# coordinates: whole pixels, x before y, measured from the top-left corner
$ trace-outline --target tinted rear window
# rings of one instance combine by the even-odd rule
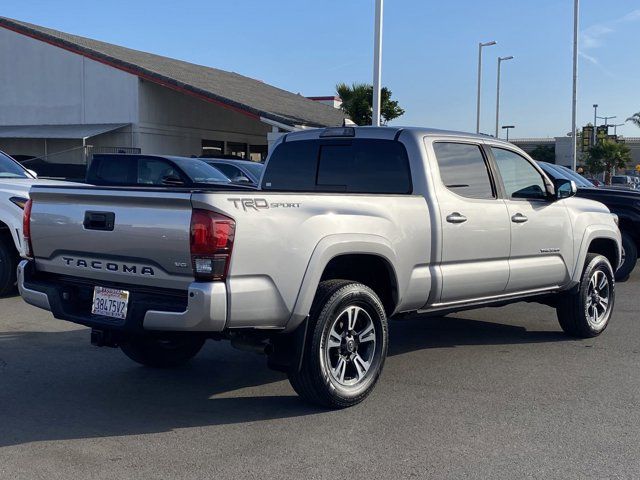
[[[263,181],[263,189],[268,190],[312,191],[331,192],[406,194],[411,192],[411,179],[408,158],[405,148],[400,142],[387,140],[354,139],[346,141],[316,140],[308,141],[296,141],[282,144],[276,148],[267,166]]]
[[[87,182],[95,184],[118,185],[125,185],[137,183],[137,161],[131,161],[125,158],[94,158],[87,175]]]

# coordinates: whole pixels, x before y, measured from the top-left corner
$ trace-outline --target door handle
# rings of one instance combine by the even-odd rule
[[[517,213],[511,217],[512,222],[517,223],[524,223],[528,221],[528,218],[524,215],[520,213]]]
[[[457,212],[454,212],[446,217],[447,222],[456,224],[463,223],[467,221],[467,217]]]
[[[115,212],[106,212],[86,211],[85,214],[83,225],[85,229],[89,230],[114,231],[115,216]]]

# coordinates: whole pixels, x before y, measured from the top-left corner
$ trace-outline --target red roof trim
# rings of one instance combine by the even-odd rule
[[[223,107],[237,112],[256,120],[260,120],[260,116],[252,112],[234,106],[200,93],[196,92],[184,87],[178,86],[136,69],[132,68],[112,62],[107,59],[99,57],[63,44],[51,39],[42,37],[31,32],[26,32],[15,27],[7,25],[0,24],[1,27],[37,40],[82,56],[92,60],[131,74],[171,89]]]

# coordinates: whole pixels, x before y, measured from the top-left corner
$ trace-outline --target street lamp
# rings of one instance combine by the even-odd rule
[[[596,143],[596,134],[597,116],[597,112],[598,104],[593,104],[594,112],[593,132],[592,135],[592,144],[595,145]]]
[[[572,168],[575,172],[577,164],[577,94],[578,72],[578,66],[579,18],[579,0],[574,0],[573,37],[573,60],[572,65],[573,69],[572,82],[572,128],[571,132],[572,142]]]
[[[615,116],[599,116],[595,118],[601,119],[605,121],[605,126],[608,126],[608,120],[611,119],[618,118]]]
[[[507,56],[505,57],[498,57],[497,78],[497,88],[496,107],[495,130],[495,137],[498,138],[499,118],[500,96],[500,89],[501,67],[501,63],[504,61],[510,60],[514,58],[513,56]]]
[[[488,42],[480,42],[478,52],[478,71],[477,94],[477,112],[476,133],[480,133],[480,117],[481,103],[480,99],[481,91],[481,84],[482,62],[482,49],[483,47],[496,45],[498,43],[495,41],[490,41]]]
[[[376,0],[375,15],[374,59],[373,84],[373,99],[372,126],[380,126],[381,108],[381,70],[382,48],[383,13],[383,0]]]
[[[501,127],[504,130],[506,130],[506,141],[509,141],[509,130],[515,128],[515,126],[513,125],[506,125]]]
[[[620,124],[614,124],[610,126],[614,127],[614,135],[617,135],[617,127],[620,126],[624,126],[625,124],[624,123]]]

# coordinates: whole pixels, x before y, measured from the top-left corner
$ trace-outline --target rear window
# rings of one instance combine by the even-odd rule
[[[346,141],[318,140],[289,142],[279,145],[272,155],[265,172],[263,182],[263,190],[275,190],[395,194],[411,194],[411,179],[408,158],[405,148],[400,142],[388,140],[354,139]]]
[[[93,161],[87,173],[87,182],[95,184],[118,185],[127,185],[137,183],[137,162],[133,162],[128,159],[118,158],[94,158]]]

